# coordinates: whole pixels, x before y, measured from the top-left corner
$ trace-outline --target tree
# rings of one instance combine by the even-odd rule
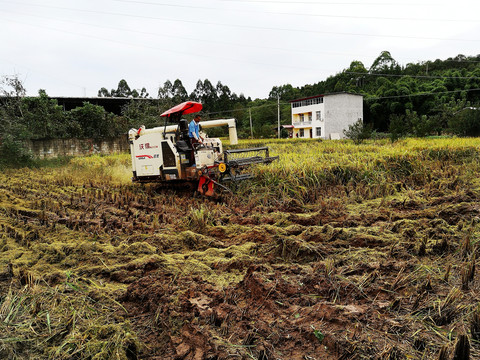
[[[112,114],[108,114],[103,107],[86,102],[84,102],[82,107],[77,107],[69,112],[69,120],[74,124],[78,124],[79,126],[73,126],[79,130],[78,133],[72,134],[73,137],[101,139],[110,138],[118,135],[119,130],[117,127]]]
[[[467,107],[467,102],[464,100],[460,100],[456,101],[452,100],[442,104],[438,106],[437,112],[431,116],[431,121],[433,122],[434,130],[439,136],[441,133],[449,128],[449,121],[459,112],[463,109]]]
[[[206,78],[203,82],[203,89],[202,87],[203,92],[202,97],[201,96],[200,100],[202,103],[204,108],[211,112],[216,111],[217,107],[217,102],[218,98],[216,89],[211,82],[207,79]]]
[[[173,84],[172,89],[172,100],[174,104],[178,104],[187,101],[188,97],[188,94],[182,83],[181,79],[176,79]]]
[[[20,79],[16,76],[8,77],[10,76],[4,76],[0,78],[0,98],[1,104],[0,111],[1,109],[0,125],[0,129],[3,133],[9,130],[13,126],[17,126],[23,121],[22,104],[23,98],[25,97],[26,91]]]
[[[369,73],[368,72],[364,65],[361,61],[352,61],[348,69],[344,71],[346,79],[348,77],[348,81],[345,86],[345,90],[349,92],[357,92],[359,89],[364,87],[366,78],[365,74]]]
[[[111,92],[111,96],[114,97],[132,97],[132,91],[129,86],[126,80],[122,79],[118,84],[117,88],[116,90],[112,89]]]
[[[251,111],[253,122],[254,133],[256,137],[268,138],[275,136],[275,130],[277,127],[276,125],[278,120],[277,105],[277,100],[266,100],[256,99],[251,102]]]
[[[170,80],[166,80],[162,87],[159,88],[158,93],[158,97],[160,100],[164,100],[171,99],[171,98],[173,95],[173,86]]]
[[[396,61],[394,60],[389,51],[382,51],[380,55],[375,59],[371,66],[369,70],[372,73],[389,73],[395,71],[399,71],[400,67]]]
[[[117,89],[113,89],[109,92],[104,86],[99,90],[97,94],[98,97],[120,97],[141,98],[147,98],[149,95],[145,87],[144,87],[139,91],[135,89],[131,89],[126,80],[122,79],[118,84]]]
[[[217,99],[216,110],[219,111],[223,111],[230,110],[231,104],[232,94],[228,86],[224,85],[219,81],[218,82],[216,86],[216,90],[218,101]]]
[[[360,61],[355,60],[351,62],[349,68],[346,70],[349,72],[357,74],[357,73],[364,74],[368,73],[368,71],[365,67],[363,63]]]
[[[390,122],[389,129],[390,139],[392,143],[405,136],[408,134],[408,126],[406,123],[405,119],[405,115],[394,114],[390,114]]]
[[[451,132],[457,135],[462,136],[480,136],[480,107],[466,107],[455,114],[451,118],[448,124]]]
[[[143,100],[133,99],[129,102],[123,107],[122,111],[122,115],[123,125],[125,130],[132,128],[137,128],[142,125],[144,125],[149,128],[161,125],[163,122],[160,121],[159,112],[159,108],[158,101],[150,100]]]
[[[287,85],[278,86],[274,86],[270,92],[269,95],[269,99],[276,100],[278,96],[280,99],[285,101],[294,100],[297,96],[297,90],[293,88],[294,87],[290,84],[285,84]]]
[[[406,110],[405,120],[406,124],[409,124],[412,134],[417,137],[424,137],[428,135],[433,132],[432,128],[432,124],[428,117],[424,115],[419,116],[415,111]]]
[[[363,141],[372,137],[372,133],[373,131],[371,126],[369,125],[365,125],[361,119],[359,119],[356,123],[349,125],[347,129],[343,131],[345,136],[349,139],[353,140],[355,144],[359,144],[363,142]]]
[[[197,102],[201,101],[202,98],[204,93],[203,90],[203,84],[202,80],[199,79],[196,84],[196,86],[192,93],[190,95],[190,99],[191,97],[192,101],[197,101]]]
[[[97,96],[100,97],[111,97],[111,93],[104,87],[103,87],[98,91]]]
[[[21,140],[27,138],[28,130],[24,122],[22,107],[22,102],[25,95],[26,91],[20,79],[16,75],[11,77],[5,76],[0,78],[0,133],[0,167],[9,166],[23,166],[28,164],[31,159],[31,154],[25,148]]]
[[[140,94],[138,95],[137,96],[137,97],[142,98],[147,98],[149,97],[149,93],[147,91],[145,87],[144,86],[141,90]]]
[[[24,121],[29,130],[30,135],[29,136],[30,139],[42,139],[63,138],[67,136],[65,127],[66,125],[64,112],[62,106],[58,105],[57,100],[49,98],[45,90],[39,90],[38,97],[26,97],[23,99],[22,106],[24,117]]]

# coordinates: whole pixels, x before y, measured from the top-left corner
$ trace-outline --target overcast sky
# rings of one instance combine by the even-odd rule
[[[0,75],[18,75],[30,95],[36,95],[39,89],[45,89],[50,96],[96,96],[100,87],[116,88],[120,79],[125,79],[132,89],[145,87],[152,97],[157,97],[158,88],[167,80],[181,79],[188,93],[193,91],[198,80],[208,79],[215,85],[219,80],[233,92],[254,98],[266,98],[273,86],[288,84],[299,86],[316,83],[347,68],[353,60],[359,60],[368,68],[383,50],[388,50],[400,64],[453,57],[459,54],[470,56],[480,54],[480,3],[476,0],[404,0],[366,0],[315,1],[311,0],[201,0],[0,0]]]

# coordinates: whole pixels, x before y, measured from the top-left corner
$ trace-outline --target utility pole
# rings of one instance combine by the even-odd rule
[[[251,135],[251,139],[253,139],[253,132],[252,121],[251,108],[249,108],[249,112],[250,124]]]
[[[278,118],[278,139],[280,139],[280,101],[279,103],[280,99],[280,95],[278,93],[277,95],[277,102]]]

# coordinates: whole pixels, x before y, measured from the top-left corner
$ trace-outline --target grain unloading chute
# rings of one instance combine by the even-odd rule
[[[268,163],[277,160],[279,156],[271,157],[267,147],[247,149],[224,150],[220,139],[205,137],[203,143],[199,144],[192,143],[189,137],[187,120],[182,119],[182,115],[199,112],[202,108],[202,104],[197,102],[184,102],[161,114],[165,119],[165,125],[149,129],[143,126],[138,129],[131,129],[128,134],[132,160],[133,182],[152,182],[173,185],[193,185],[199,193],[209,196],[213,196],[218,188],[228,190],[224,183],[228,181],[238,181],[250,178],[251,174],[245,174],[244,170],[253,164]],[[203,121],[199,123],[202,129],[221,126],[229,126],[230,145],[238,144],[235,119],[216,119],[218,120]],[[167,119],[177,124],[168,124]]]

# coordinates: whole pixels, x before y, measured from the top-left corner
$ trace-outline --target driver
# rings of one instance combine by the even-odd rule
[[[199,131],[199,123],[201,120],[201,114],[197,114],[194,118],[189,124],[188,130],[190,141],[193,148],[193,145],[198,143],[202,144],[204,139],[200,136]]]
[[[192,149],[190,157],[190,163],[193,164],[195,163],[195,144],[202,144],[204,139],[200,136],[199,131],[199,123],[201,120],[201,115],[200,113],[196,115],[195,115],[194,119],[190,122],[188,127],[188,131],[190,142],[192,146]]]

